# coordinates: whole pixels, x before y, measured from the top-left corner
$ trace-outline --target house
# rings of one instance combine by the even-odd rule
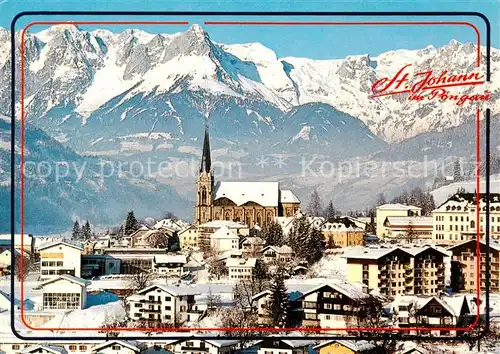
[[[210,339],[197,338],[199,335],[195,335],[187,339],[183,339],[169,344],[169,346],[174,347],[173,352],[177,353],[188,354],[197,354],[201,353],[212,354],[232,354],[236,352],[236,349],[240,341],[231,339]],[[201,338],[204,335],[200,335]]]
[[[328,222],[321,225],[320,229],[325,241],[327,248],[343,247],[354,246],[360,246],[364,245],[364,229],[358,227],[352,226],[347,226],[343,223],[339,222],[331,223],[333,222]]]
[[[328,340],[317,345],[313,348],[316,354],[348,354],[367,353],[372,351],[375,349],[375,345],[367,341],[362,340],[358,341],[350,340]]]
[[[214,220],[201,224],[197,226],[198,236],[198,246],[200,247],[211,246],[211,235],[221,228],[226,227],[234,233],[239,236],[248,236],[250,230],[249,226],[243,223],[229,220]]]
[[[427,243],[432,240],[433,226],[433,217],[411,216],[388,216],[384,222],[384,227],[387,233],[386,239],[391,240],[396,240],[412,237],[412,242]]]
[[[411,330],[408,334],[421,335],[452,336],[457,336],[457,332],[456,328],[465,328],[474,322],[475,316],[471,312],[471,308],[466,297],[462,295],[456,296],[443,296],[439,297],[435,296],[426,297],[418,296],[403,296],[396,299],[393,303],[393,311],[397,320],[399,328],[425,328],[425,330]]]
[[[454,292],[461,292],[476,293],[479,286],[481,292],[486,292],[486,279],[489,275],[490,283],[489,291],[497,293],[500,292],[500,245],[499,241],[489,240],[489,249],[490,253],[489,258],[489,274],[486,274],[486,254],[488,245],[482,240],[468,240],[447,248],[452,253],[451,266],[451,287]],[[478,285],[477,281],[478,274],[477,267],[478,260],[477,249],[477,245],[479,241],[479,263],[480,267],[479,276],[480,281]]]
[[[479,237],[483,239],[485,234],[486,202],[489,197],[490,239],[500,239],[500,193],[490,193],[489,196],[484,193],[479,194],[479,201],[476,201],[476,193],[457,193],[449,198],[441,205],[432,212],[433,222],[433,232],[432,239],[434,244],[449,246]]]
[[[262,260],[266,263],[281,262],[285,263],[291,261],[293,255],[293,251],[290,247],[285,245],[280,247],[274,246],[268,246],[263,248],[261,252],[261,256]]]
[[[166,323],[175,326],[179,326],[189,321],[197,321],[202,313],[192,308],[195,303],[194,295],[199,295],[200,292],[188,286],[168,286],[152,285],[127,298],[129,317],[137,321],[144,321],[150,323],[164,324]]]
[[[210,245],[213,250],[218,253],[221,253],[226,251],[237,250],[239,249],[239,245],[240,239],[238,235],[227,227],[226,226],[222,226],[210,236]]]
[[[226,266],[228,269],[228,273],[229,279],[234,280],[248,280],[252,279],[253,271],[256,266],[257,259],[255,258],[242,259],[238,258],[226,258]]]
[[[269,289],[257,294],[252,297],[252,311],[256,312],[258,319],[258,324],[262,326],[267,326],[271,325],[268,311],[272,293]],[[297,291],[292,291],[288,293],[289,309],[289,321],[291,326],[299,326],[302,319],[302,305],[301,298],[303,294]]]
[[[163,227],[159,229],[148,229],[147,227],[143,226],[129,236],[130,240],[130,244],[129,247],[134,248],[159,248],[168,249],[169,245],[169,241],[178,236],[177,235],[177,231]]]
[[[186,256],[181,254],[162,254],[158,255],[155,255],[153,259],[153,271],[161,275],[165,275],[167,277],[176,277],[181,278],[184,272],[184,265],[187,263]]]
[[[272,338],[275,336],[272,335],[262,340],[257,341],[255,345],[258,349],[258,354],[308,354],[310,349],[315,343],[315,341],[310,339],[304,340],[290,339]]]
[[[409,247],[373,248],[352,249],[343,255],[347,258],[348,276],[348,282],[360,282],[378,291],[384,296],[393,299],[396,295],[411,294],[436,295],[445,291],[445,265],[444,260],[449,254],[443,249],[431,246],[407,246]]]
[[[261,252],[264,247],[266,243],[266,241],[259,237],[246,237],[240,242],[240,247],[244,253],[251,255],[255,255]]]
[[[44,311],[56,311],[79,310],[86,308],[87,292],[86,286],[90,285],[90,281],[67,274],[63,274],[55,278],[51,278],[41,283],[39,287],[42,291],[43,302],[42,306]]]
[[[138,354],[147,349],[147,344],[134,341],[114,340],[110,340],[96,345],[91,348],[91,353],[94,354]]]
[[[121,262],[120,260],[108,255],[82,255],[81,257],[82,277],[89,278],[106,275],[120,274],[120,268]]]
[[[11,267],[11,256],[12,254],[10,249],[7,249],[0,253],[0,264],[4,265],[6,267]],[[15,257],[19,257],[21,255],[21,251],[16,249],[15,250]],[[30,257],[31,255],[27,252],[25,251],[23,252],[25,259]]]
[[[67,350],[63,347],[61,346],[57,346],[49,344],[38,344],[40,345],[29,346],[25,348],[25,349],[20,352],[23,354],[67,354]]]
[[[302,327],[329,329],[324,333],[339,333],[343,330],[336,331],[333,329],[340,329],[350,327],[357,327],[362,326],[363,319],[357,317],[356,313],[360,308],[363,301],[370,297],[368,294],[368,289],[365,285],[358,283],[339,283],[335,284],[326,284],[320,285],[304,293],[299,299],[302,301],[303,315]]]
[[[387,204],[381,205],[376,208],[376,233],[378,237],[383,238],[387,237],[388,231],[384,224],[388,216],[389,217],[394,217],[399,216],[406,217],[421,216],[421,208],[413,206],[398,203],[394,204]]]
[[[62,274],[68,274],[77,277],[81,277],[81,257],[83,249],[82,245],[76,242],[68,240],[61,240],[59,241],[54,241],[41,244],[38,248],[38,251],[40,255],[40,269],[41,279],[47,279],[56,277]]]
[[[198,242],[199,238],[199,234],[198,229],[196,226],[192,225],[187,228],[183,230],[178,233],[180,248],[183,249],[187,247],[199,247],[199,243]]]

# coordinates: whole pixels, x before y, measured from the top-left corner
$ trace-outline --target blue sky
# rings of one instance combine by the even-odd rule
[[[243,17],[219,18],[203,16],[195,17],[99,17],[78,16],[66,17],[31,16],[20,19],[17,28],[21,28],[29,22],[51,20],[162,20],[179,20],[202,24],[214,41],[230,44],[236,43],[259,42],[274,50],[279,57],[292,56],[306,57],[318,59],[341,58],[351,54],[369,54],[373,56],[386,51],[403,48],[412,49],[424,48],[428,45],[441,46],[455,39],[461,42],[475,42],[477,36],[471,27],[454,25],[426,26],[306,26],[299,27],[283,26],[204,26],[202,21],[213,20],[266,20],[297,21],[301,20],[316,21],[384,21],[397,20],[420,21],[467,21],[476,25],[482,33],[482,45],[485,45],[485,26],[483,21],[476,17],[442,17],[438,18],[408,17],[391,18],[359,17],[317,17],[299,18],[283,17],[267,18]],[[324,1],[268,1],[194,0],[188,1],[100,0],[64,0],[24,1],[0,0],[0,26],[9,27],[12,19],[18,12],[39,10],[46,11],[54,10],[69,11],[73,10],[138,11],[142,10],[153,11],[318,11],[479,11],[488,16],[492,24],[492,45],[499,48],[499,38],[498,25],[500,14],[498,2],[488,0],[475,2],[443,1],[363,1],[355,0],[342,2]],[[149,32],[171,33],[184,30],[189,26],[142,25],[137,27]],[[100,25],[92,28],[107,28],[117,32],[125,28]],[[42,28],[33,27],[34,31]]]

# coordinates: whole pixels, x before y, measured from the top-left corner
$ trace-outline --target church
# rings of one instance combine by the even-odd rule
[[[273,221],[280,216],[292,216],[300,210],[300,201],[291,190],[281,190],[278,182],[245,182],[219,181],[215,182],[211,164],[209,136],[208,128],[206,126],[205,131],[201,163],[197,184],[197,192],[194,223],[198,225],[215,220],[225,220],[246,223],[250,228],[256,225],[262,226]]]

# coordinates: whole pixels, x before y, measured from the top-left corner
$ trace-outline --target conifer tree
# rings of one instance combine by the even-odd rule
[[[73,239],[77,240],[81,238],[82,232],[78,221],[75,221],[73,225],[72,232],[72,239]]]
[[[323,209],[321,199],[317,189],[316,189],[311,193],[310,198],[310,200],[307,209],[307,213],[311,216],[321,216]]]
[[[125,223],[125,226],[124,231],[125,235],[129,235],[137,229],[137,219],[136,219],[133,211],[130,211],[127,216]]]
[[[337,211],[334,206],[332,200],[330,200],[327,207],[325,211],[325,217],[328,222],[333,222],[333,221],[337,215]]]
[[[284,269],[278,268],[272,277],[270,287],[271,294],[270,298],[269,307],[269,315],[271,323],[273,326],[281,328],[287,327],[289,322],[289,305],[287,289],[285,284],[284,277]]]
[[[84,240],[89,240],[91,237],[92,233],[90,225],[88,219],[82,228],[82,236]]]
[[[283,238],[283,229],[277,222],[273,221],[264,226],[260,233],[260,237],[266,241],[266,246],[282,246],[284,241]]]
[[[453,178],[454,182],[461,181],[462,179],[462,170],[460,162],[458,157],[454,163],[453,172]]]

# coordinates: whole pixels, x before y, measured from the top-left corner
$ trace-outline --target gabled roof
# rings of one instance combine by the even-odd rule
[[[114,340],[110,340],[103,343],[93,346],[92,350],[97,350],[111,346],[117,344],[125,347],[137,352],[141,350],[138,343],[133,341]]]
[[[301,298],[303,298],[312,293],[316,292],[325,287],[328,287],[354,300],[358,300],[366,298],[370,296],[363,290],[368,287],[360,283],[330,283],[332,284],[325,283],[318,286],[308,291],[304,292]]]
[[[285,245],[280,247],[276,246],[270,246],[264,247],[261,251],[261,253],[263,253],[270,249],[274,251],[279,254],[293,254],[293,251],[291,247]]]
[[[315,344],[316,342],[315,340],[309,339],[300,340],[294,339],[283,339],[279,338],[273,339],[273,337],[279,337],[281,336],[277,335],[271,334],[273,335],[269,335],[266,339],[268,340],[281,342],[287,345],[292,348],[299,348],[308,347]],[[264,340],[260,340],[255,343],[256,346],[260,343],[264,342]]]
[[[244,259],[240,258],[228,258],[226,261],[226,266],[229,267],[248,267],[255,268],[257,259],[255,258]]]
[[[266,241],[259,237],[245,237],[242,241],[241,243],[245,243],[247,242],[253,245],[263,245],[267,242]]]
[[[334,343],[337,343],[345,347],[350,349],[356,353],[358,352],[367,351],[375,348],[374,344],[371,343],[367,341],[361,340],[362,341],[346,340],[328,340],[328,341],[321,343],[313,348],[314,349],[319,349]]]
[[[191,287],[187,286],[170,286],[156,285],[152,285],[148,287],[141,290],[137,292],[137,294],[142,295],[143,295],[156,288],[161,290],[174,296],[200,295],[199,291]]]
[[[22,352],[23,353],[31,353],[40,349],[45,350],[54,354],[66,354],[67,352],[65,348],[57,346],[45,344],[39,344],[39,345],[32,347],[25,348]]]
[[[49,279],[41,283],[40,286],[44,286],[51,283],[62,280],[66,280],[79,285],[83,287],[85,287],[91,284],[91,282],[87,280],[67,274],[63,274],[51,279]]]
[[[447,248],[447,250],[452,250],[456,248],[464,245],[468,243],[474,243],[474,249],[476,248],[475,246],[478,241],[478,240],[474,239],[470,240],[467,240],[454,245]],[[489,243],[489,247],[495,250],[500,251],[500,243],[495,240],[490,240]],[[479,240],[479,242],[481,244],[486,247],[487,246],[485,242],[483,240]]]
[[[433,218],[431,217],[418,217],[398,216],[388,216],[385,222],[389,223],[392,226],[406,226],[411,225],[415,227],[422,226],[428,226],[432,227],[433,225]]]
[[[249,202],[253,202],[262,206],[277,207],[279,200],[279,182],[217,182],[215,186],[214,199],[215,200],[223,198],[227,198],[239,206],[243,205]]]
[[[211,239],[238,239],[239,241],[239,236],[234,232],[227,227],[225,226],[223,226],[220,228],[212,234],[210,236]]]
[[[300,201],[298,197],[290,190],[281,190],[280,193],[280,202],[283,203],[300,203]]]
[[[263,291],[257,294],[252,297],[252,300],[257,300],[265,296],[271,295],[273,293],[269,290],[264,290],[266,291]]]
[[[432,245],[425,245],[423,246],[408,246],[410,247],[401,246],[386,248],[377,248],[365,247],[358,249],[352,249],[346,252],[343,256],[344,258],[359,259],[367,259],[376,260],[381,258],[385,256],[394,251],[398,250],[406,253],[412,256],[415,256],[430,249],[432,249],[443,254],[443,255],[448,256],[445,250]]]
[[[70,240],[58,240],[56,241],[52,241],[44,243],[39,246],[38,245],[38,250],[40,250],[55,246],[60,244],[77,249],[82,250],[83,250],[83,246],[78,242]]]

